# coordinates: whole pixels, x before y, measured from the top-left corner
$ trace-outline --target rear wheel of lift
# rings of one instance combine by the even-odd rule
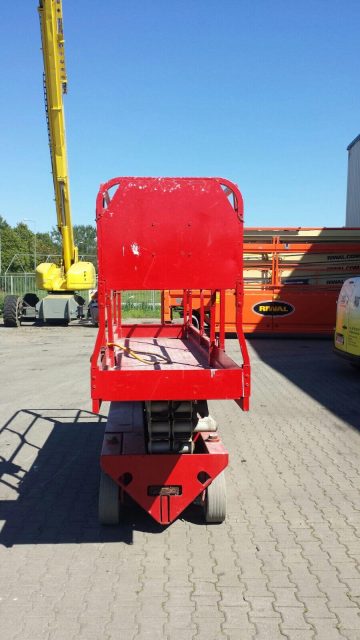
[[[4,304],[3,316],[4,320],[4,325],[7,327],[16,327],[20,326],[21,322],[23,302],[23,298],[13,295],[9,295],[5,297]]]
[[[225,520],[226,514],[226,484],[224,471],[218,475],[206,489],[205,504],[205,521],[208,523],[221,523]]]
[[[101,471],[99,490],[99,499],[98,510],[100,523],[106,525],[114,525],[119,523],[120,519],[120,488],[108,475]]]

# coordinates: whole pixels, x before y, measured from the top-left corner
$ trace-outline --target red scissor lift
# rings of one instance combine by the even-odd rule
[[[249,407],[250,383],[250,365],[242,328],[243,282],[243,204],[240,192],[232,182],[218,178],[116,178],[101,186],[97,199],[99,328],[91,364],[91,386],[94,412],[99,412],[102,400],[111,402],[101,455],[101,476],[99,498],[99,517],[104,524],[113,524],[119,521],[121,504],[126,493],[160,523],[169,524],[192,502],[203,504],[206,522],[224,521],[226,508],[226,490],[223,472],[228,463],[228,454],[219,437],[216,424],[208,413],[207,399],[234,399],[245,412]],[[184,290],[184,317],[180,324],[152,323],[127,323],[122,321],[121,292],[132,290],[164,290],[173,288]],[[243,364],[238,366],[225,352],[225,289],[235,288],[237,315],[236,325]],[[204,327],[204,303],[200,304],[200,329],[192,325],[192,290],[211,290],[210,329]],[[220,322],[215,333],[215,309],[220,304]]]

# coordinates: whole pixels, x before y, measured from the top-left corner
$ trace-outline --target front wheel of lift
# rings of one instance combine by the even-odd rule
[[[226,484],[224,471],[218,475],[206,489],[205,504],[204,508],[205,512],[205,521],[208,523],[221,523],[225,520],[226,514]]]
[[[4,300],[3,318],[4,322],[4,326],[9,327],[19,327],[21,323],[22,314],[23,306],[23,299],[15,295],[7,295]]]
[[[120,488],[108,475],[101,471],[99,490],[99,499],[98,510],[100,523],[106,525],[114,525],[119,524],[120,518]]]

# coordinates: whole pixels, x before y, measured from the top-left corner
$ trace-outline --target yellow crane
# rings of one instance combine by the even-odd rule
[[[38,12],[39,10],[44,70],[43,81],[44,87],[45,105],[54,188],[58,228],[61,234],[62,244],[62,259],[60,265],[47,262],[39,264],[36,269],[36,283],[38,288],[47,291],[48,295],[36,302],[36,315],[33,311],[34,294],[26,294],[23,299],[16,296],[7,296],[4,305],[4,323],[8,326],[18,326],[22,318],[34,316],[42,321],[60,321],[67,322],[78,317],[81,299],[75,292],[93,289],[96,285],[96,274],[92,262],[79,261],[78,250],[74,242],[73,228],[71,214],[63,95],[67,93],[67,86],[63,26],[62,0],[39,0]]]

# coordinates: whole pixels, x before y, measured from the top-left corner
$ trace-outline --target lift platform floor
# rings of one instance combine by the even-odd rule
[[[209,365],[206,357],[196,346],[192,340],[162,337],[160,338],[144,337],[146,338],[137,337],[136,339],[130,338],[123,340],[119,340],[119,344],[121,344],[135,353],[144,360],[148,360],[147,364],[138,360],[128,352],[125,352],[120,349],[116,348],[116,365],[119,369],[128,370],[138,369],[173,370],[209,369]]]

